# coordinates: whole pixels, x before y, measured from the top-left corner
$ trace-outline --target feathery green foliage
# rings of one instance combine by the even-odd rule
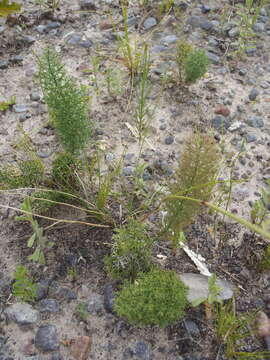
[[[44,99],[47,104],[64,150],[75,155],[85,148],[87,142],[91,134],[91,124],[88,115],[88,109],[86,92],[83,87],[79,87],[76,83],[67,73],[56,52],[49,48],[47,48],[44,52],[43,56],[39,58],[38,62],[39,70],[38,74],[40,82],[44,95]]]
[[[209,60],[204,50],[195,50],[191,44],[183,40],[179,40],[177,43],[176,52],[176,60],[178,67],[178,71],[180,82],[185,82],[188,84],[194,83],[200,78],[204,75],[208,68],[209,64]]]
[[[125,227],[116,229],[116,233],[113,237],[112,253],[104,259],[106,268],[111,277],[122,280],[127,279],[135,280],[139,272],[146,272],[150,270],[152,265],[151,257],[153,240],[149,236],[145,225],[137,220],[131,218]]]
[[[126,318],[131,324],[140,325],[156,325],[163,327],[174,323],[185,314],[185,309],[188,303],[186,297],[187,289],[174,272],[165,270],[155,269],[145,274],[142,272],[136,281],[125,286],[120,292],[115,302],[114,308],[117,314]]]
[[[215,142],[210,136],[198,133],[192,136],[188,139],[181,157],[179,165],[175,175],[175,181],[171,184],[169,188],[171,195],[180,195],[204,201],[208,201],[210,199],[219,166],[220,158],[218,148]],[[167,209],[166,224],[167,228],[175,235],[185,230],[187,226],[191,224],[200,210],[200,203],[193,202],[183,199],[169,197],[166,201],[166,211]]]
[[[14,278],[15,280],[12,286],[12,289],[13,295],[23,301],[27,302],[31,302],[35,301],[37,290],[37,286],[33,281],[29,275],[26,268],[24,266],[20,265],[19,267],[18,265],[14,274]]]

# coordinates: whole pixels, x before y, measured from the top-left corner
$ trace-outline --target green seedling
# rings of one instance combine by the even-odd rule
[[[33,281],[29,275],[26,268],[24,266],[20,265],[19,267],[18,265],[14,274],[14,278],[15,280],[12,286],[12,292],[15,297],[25,302],[34,302],[36,297],[37,291],[37,286]]]
[[[4,112],[5,111],[9,109],[10,107],[16,103],[16,97],[14,96],[12,96],[9,100],[5,101],[1,101],[0,104],[0,111]]]
[[[32,228],[33,232],[32,236],[28,240],[26,245],[30,248],[35,248],[33,254],[29,256],[29,260],[45,265],[45,260],[44,251],[52,246],[52,243],[48,242],[47,238],[44,234],[44,230],[38,223],[34,218],[32,214],[32,209],[30,197],[26,197],[23,202],[21,208],[24,213],[24,215],[16,217],[16,220],[24,221],[28,221]]]
[[[77,318],[78,320],[86,322],[90,315],[87,309],[87,304],[82,302],[78,304],[77,304],[74,310],[74,314]]]
[[[18,12],[21,10],[21,5],[15,2],[9,3],[9,0],[1,0],[0,3],[0,17],[6,17],[11,14]]]

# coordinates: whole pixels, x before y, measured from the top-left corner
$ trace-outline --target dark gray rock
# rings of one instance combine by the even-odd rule
[[[257,51],[256,47],[250,47],[252,48],[247,48],[245,51],[245,53],[249,56],[255,56],[256,55],[256,51]]]
[[[22,63],[24,59],[21,55],[17,55],[10,57],[10,58],[9,60],[11,64],[22,64]]]
[[[220,64],[221,61],[219,56],[211,52],[207,52],[207,56],[210,61],[214,64],[216,65]]]
[[[129,176],[133,175],[135,170],[133,166],[127,165],[129,166],[125,166],[123,169],[122,174],[125,176]]]
[[[48,29],[46,25],[39,25],[35,28],[38,33],[43,34],[49,31],[48,30]]]
[[[230,38],[233,38],[239,35],[240,31],[239,28],[235,27],[233,28],[230,30],[229,30],[228,34]]]
[[[260,85],[260,87],[264,89],[268,89],[270,85],[268,81],[262,81]]]
[[[39,315],[38,311],[33,308],[30,304],[24,303],[16,303],[6,308],[5,313],[7,317],[10,321],[13,321],[20,325],[31,325],[35,324],[38,320],[39,319]]]
[[[54,299],[42,299],[38,304],[39,311],[42,312],[55,313],[59,311],[60,309],[60,307],[58,301]]]
[[[221,131],[222,131],[229,128],[230,124],[228,120],[224,116],[220,115],[216,115],[212,120],[212,125],[216,130]]]
[[[80,3],[80,5],[81,9],[86,10],[95,10],[97,9],[96,5],[96,1],[94,0],[82,0]]]
[[[257,97],[259,94],[259,93],[258,89],[254,88],[253,87],[249,94],[249,99],[250,101],[254,101]]]
[[[30,94],[30,99],[33,101],[39,101],[40,99],[40,94],[38,92],[34,91]]]
[[[209,13],[211,11],[211,7],[205,4],[202,4],[201,10],[203,14]]]
[[[0,69],[4,69],[8,68],[8,66],[9,62],[6,60],[0,60]]]
[[[214,26],[212,22],[207,20],[205,21],[204,21],[200,23],[200,27],[204,30],[208,31],[212,29]]]
[[[33,36],[25,35],[23,35],[21,41],[27,45],[32,45],[36,40]]]
[[[39,327],[35,337],[35,346],[40,350],[44,352],[46,352],[58,350],[59,346],[58,336],[57,334],[57,330],[55,326],[50,324],[46,324],[48,325],[43,325]]]
[[[247,142],[248,143],[255,142],[257,140],[257,136],[255,134],[251,133],[247,133],[245,136],[245,138]]]
[[[49,280],[41,280],[41,281],[37,283],[37,287],[36,300],[38,301],[46,297],[47,295],[50,282]]]
[[[94,314],[94,315],[99,313],[103,310],[104,306],[104,301],[102,296],[96,293],[92,293],[87,303],[87,311],[92,314]]]
[[[113,290],[113,286],[110,284],[106,284],[104,288],[104,307],[107,312],[112,313],[113,313],[113,308],[115,299],[115,295]]]
[[[258,33],[261,33],[265,31],[265,24],[262,22],[256,22],[253,26],[253,30]]]
[[[174,136],[170,135],[165,138],[165,143],[166,145],[170,145],[170,144],[174,143]]]
[[[31,118],[31,114],[27,113],[24,113],[19,116],[19,121],[22,122],[26,121],[28,118]]]
[[[146,360],[150,360],[152,359],[152,355],[150,346],[146,343],[142,341],[140,341],[136,343],[134,347],[134,355],[139,359]]]
[[[157,21],[154,17],[150,17],[148,18],[144,21],[143,25],[146,30],[148,30],[157,25]]]
[[[195,336],[200,334],[200,330],[197,324],[193,321],[189,319],[184,319],[184,324],[186,329],[191,335],[195,335]]]
[[[205,18],[202,16],[198,16],[194,15],[190,17],[187,20],[187,24],[192,26],[193,27],[200,27],[200,26],[204,21],[205,23]]]
[[[60,27],[61,25],[61,23],[56,21],[52,21],[48,23],[47,26],[48,29],[56,29]]]
[[[154,45],[152,48],[153,53],[160,53],[166,51],[168,48],[166,46],[160,45]]]
[[[247,69],[243,68],[242,67],[239,71],[239,75],[241,76],[245,76],[247,73]]]
[[[55,281],[53,281],[50,285],[49,289],[48,294],[50,298],[54,298],[60,301],[67,300],[69,301],[78,299],[77,298],[77,295],[75,291],[67,287],[62,287]]]
[[[79,44],[82,40],[82,35],[79,33],[74,33],[69,35],[68,35],[66,39],[66,43],[69,45],[74,45],[72,46],[78,45],[79,45]]]
[[[51,356],[50,360],[63,360],[63,358],[60,352],[54,352]]]
[[[253,115],[249,117],[248,117],[246,121],[249,126],[256,128],[260,128],[264,127],[264,121],[262,117],[260,116]]]

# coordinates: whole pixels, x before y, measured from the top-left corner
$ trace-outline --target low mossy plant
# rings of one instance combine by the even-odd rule
[[[12,290],[13,296],[20,299],[21,301],[30,302],[34,302],[36,298],[37,294],[37,286],[33,281],[33,280],[28,273],[27,269],[24,266],[20,265],[19,266],[18,265],[14,274],[14,282],[12,286]]]
[[[141,273],[136,281],[125,286],[119,293],[115,301],[114,309],[118,315],[127,319],[132,324],[140,326],[152,325],[156,325],[163,327],[176,322],[182,317],[183,317],[188,303],[187,298],[187,289],[177,276],[173,271],[163,270],[156,268],[147,273]]]
[[[104,260],[108,274],[113,278],[121,280],[129,279],[134,280],[137,276],[139,272],[146,272],[150,270],[152,265],[152,247],[153,241],[149,236],[145,225],[141,222],[132,218],[125,226],[116,229],[116,233],[113,237],[113,242],[111,254],[104,259]]]

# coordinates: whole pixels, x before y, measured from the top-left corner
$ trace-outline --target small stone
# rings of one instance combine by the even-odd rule
[[[91,349],[91,344],[92,342],[90,337],[86,336],[81,336],[74,339],[72,339],[71,342],[70,352],[74,359],[79,360],[86,360],[89,358],[89,354]]]
[[[2,34],[6,29],[7,28],[3,25],[1,25],[0,28],[0,34]]]
[[[24,113],[19,116],[19,121],[22,122],[26,121],[28,118],[31,118],[31,115],[28,113]]]
[[[151,360],[152,358],[150,346],[144,342],[140,341],[135,344],[134,350],[134,354],[138,359],[147,360]]]
[[[56,21],[52,21],[48,23],[47,26],[48,29],[56,29],[60,27],[61,25],[61,23]]]
[[[157,25],[157,21],[154,17],[150,17],[148,18],[144,21],[143,25],[146,30],[148,30],[153,27]]]
[[[39,101],[40,100],[40,96],[39,93],[34,91],[34,93],[33,91],[30,95],[30,99],[33,101]]]
[[[50,324],[46,324],[48,325],[43,325],[39,327],[35,337],[35,346],[40,350],[45,352],[57,350],[59,347],[59,343],[58,339],[57,330],[55,326]]]
[[[24,104],[17,104],[13,105],[13,110],[17,113],[27,112],[28,110],[28,106]]]
[[[12,56],[10,59],[10,63],[15,64],[22,64],[24,58],[20,55],[14,55],[16,56]]]
[[[39,158],[45,158],[43,159],[50,157],[51,153],[42,151],[37,151],[37,156],[41,157]]]
[[[249,99],[250,101],[254,101],[257,97],[259,95],[259,91],[255,88],[254,88],[250,91],[249,95]]]
[[[20,325],[32,325],[36,323],[38,321],[39,315],[38,311],[33,308],[32,306],[26,303],[16,303],[6,308],[5,313],[8,319],[15,322]]]
[[[217,55],[211,52],[207,52],[207,56],[210,61],[214,64],[216,65],[220,64],[220,57]]]
[[[224,129],[228,129],[229,127],[229,123],[228,121],[225,117],[221,115],[216,115],[212,120],[212,125],[215,129],[219,131],[223,131]]]
[[[188,319],[184,319],[184,324],[186,329],[191,335],[195,335],[195,336],[200,334],[200,330],[196,323],[193,321]]]
[[[256,32],[260,33],[265,31],[265,24],[261,22],[256,22],[253,26],[253,30]]]
[[[209,284],[208,286],[209,277],[204,275],[198,274],[188,273],[184,273],[179,275],[180,278],[185,284],[188,288],[188,292],[187,297],[189,302],[192,303],[200,299],[207,299],[209,292]],[[231,284],[227,280],[217,278],[216,284],[222,289],[217,297],[218,299],[225,300],[230,299],[233,295],[233,289]]]
[[[85,48],[89,48],[93,46],[93,42],[89,39],[84,39],[80,41],[79,44],[81,47]]]
[[[204,22],[200,23],[200,27],[204,30],[208,31],[212,29],[214,26],[212,22],[210,21],[202,21]]]
[[[228,33],[229,37],[232,38],[233,38],[239,35],[240,32],[238,28],[234,27],[236,28],[232,28]]]
[[[166,137],[165,140],[165,144],[168,145],[172,144],[174,141],[174,136],[170,135]]]
[[[249,196],[249,192],[247,188],[243,186],[235,186],[232,193],[233,197],[236,201],[242,202],[243,201]]]
[[[133,175],[135,170],[134,171],[134,167],[129,165],[129,166],[124,167],[122,173],[124,176],[129,176]]]
[[[104,288],[104,307],[107,312],[111,313],[113,312],[113,308],[115,299],[115,296],[112,285],[110,284],[106,284]]]
[[[237,121],[235,122],[227,129],[231,132],[241,129],[242,126],[243,128],[243,124],[239,121]]]
[[[87,311],[92,314],[97,314],[101,312],[103,308],[103,298],[101,295],[94,293],[92,293],[92,294],[89,300],[88,299],[87,307]]]
[[[32,45],[36,40],[33,36],[25,35],[22,37],[22,42],[23,42],[28,45]]]
[[[68,43],[66,44],[73,45],[78,45],[82,39],[82,35],[78,33],[72,33],[74,34],[70,34],[67,38],[66,42]]]
[[[260,85],[263,89],[268,89],[270,85],[268,81],[262,81]]]
[[[211,7],[205,4],[202,4],[201,10],[203,14],[209,13],[211,11]]]
[[[55,313],[59,311],[60,309],[60,307],[58,301],[54,299],[42,299],[38,304],[39,311],[42,312]]]
[[[0,60],[0,69],[4,69],[8,68],[8,66],[9,62],[6,60]]]
[[[172,44],[176,42],[178,38],[177,37],[176,35],[168,35],[161,39],[161,42],[167,44]]]
[[[215,114],[219,114],[225,116],[223,117],[228,117],[230,114],[230,110],[226,107],[223,105],[218,105],[215,110]]]
[[[247,121],[246,121],[249,126],[256,128],[260,128],[264,127],[264,121],[262,117],[258,116],[251,116],[249,117],[248,117]]]
[[[44,34],[44,33],[48,32],[48,29],[46,25],[39,25],[36,27],[36,31],[40,33],[40,34]]]
[[[50,360],[63,360],[63,358],[60,352],[56,352],[52,353]]]
[[[48,292],[48,289],[50,281],[48,280],[41,280],[41,281],[37,283],[37,289],[36,296],[36,300],[38,300],[38,301],[46,297]]]
[[[154,45],[152,48],[153,53],[159,53],[163,52],[167,50],[167,47],[166,47],[162,45]]]
[[[254,56],[256,53],[256,49],[257,51],[256,47],[252,47],[254,48],[249,48],[245,50],[246,54],[249,56]]]
[[[86,10],[95,10],[97,9],[96,5],[95,0],[82,0],[80,4],[81,9]]]
[[[245,138],[247,142],[248,143],[255,142],[257,140],[257,136],[256,135],[251,133],[247,133],[245,137]]]
[[[243,68],[242,67],[239,71],[239,75],[241,76],[245,76],[247,73],[247,69]]]

